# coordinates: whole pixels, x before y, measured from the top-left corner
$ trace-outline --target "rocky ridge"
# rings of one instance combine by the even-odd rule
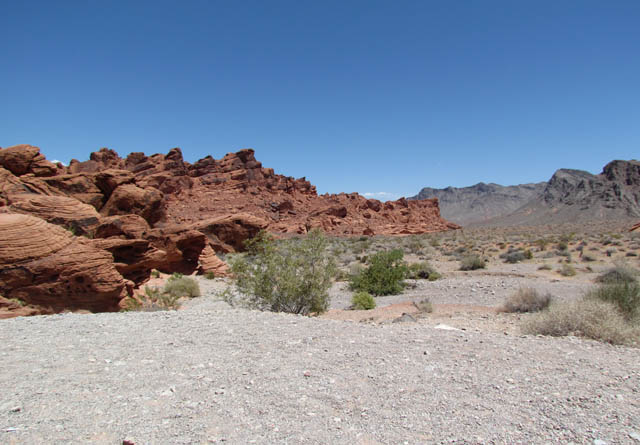
[[[30,263],[29,278],[23,273],[24,267],[13,259],[14,252],[0,249],[0,296],[0,317],[30,313],[49,313],[67,309],[117,310],[124,298],[133,296],[132,289],[148,281],[152,268],[165,272],[227,274],[227,266],[215,254],[241,250],[244,241],[264,229],[277,234],[303,234],[316,227],[332,235],[396,235],[431,232],[459,228],[440,217],[437,199],[418,201],[399,200],[385,203],[365,198],[357,194],[319,195],[310,181],[279,175],[256,160],[252,149],[244,149],[217,160],[209,156],[192,164],[185,162],[179,147],[165,154],[132,153],[123,159],[113,150],[105,148],[91,154],[89,161],[72,160],[68,166],[47,161],[36,146],[22,145],[0,150],[0,212],[2,223],[12,227],[3,234],[6,245],[19,245],[25,237],[32,237],[24,231],[35,226],[45,237],[33,237],[31,245],[21,247],[38,253],[35,243],[46,243],[49,235],[71,240],[69,246],[30,260],[47,262],[47,274]],[[109,270],[109,279],[100,278],[100,283],[109,281],[109,304],[96,304],[86,298],[92,291],[91,282],[77,266],[101,260]],[[42,275],[49,277],[35,289],[24,284]],[[73,261],[66,261],[54,256],[73,255]]]
[[[451,188],[441,189],[424,189],[412,199],[434,196],[440,198],[443,216],[456,222],[470,225],[499,226],[530,225],[632,219],[640,218],[640,162],[635,160],[628,161],[614,160],[604,166],[603,171],[596,175],[582,170],[566,169],[557,170],[548,182],[506,187],[490,184],[481,184],[460,189]]]
[[[481,223],[499,215],[505,215],[514,211],[544,190],[545,182],[505,186],[493,183],[486,184],[482,182],[472,186],[459,188],[453,187],[438,189],[425,187],[415,196],[408,198],[410,200],[419,200],[431,198],[438,198],[443,217],[462,225]]]

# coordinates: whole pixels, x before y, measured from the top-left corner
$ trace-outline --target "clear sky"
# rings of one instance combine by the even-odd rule
[[[467,186],[481,181],[511,184],[548,180],[557,168],[576,168],[598,173],[609,160],[640,158],[640,1],[567,0],[317,1],[176,1],[18,1],[0,0],[0,147],[26,143],[39,146],[50,160],[87,159],[90,152],[106,146],[124,156],[131,152],[164,153],[178,145],[189,162],[210,154],[216,158],[245,147],[254,147],[258,161],[282,174],[308,178],[321,192],[389,193],[378,197],[412,196],[423,187]]]

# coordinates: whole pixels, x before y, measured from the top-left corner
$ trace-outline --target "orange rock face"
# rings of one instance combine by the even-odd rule
[[[10,213],[0,213],[0,293],[5,299],[19,302],[19,306],[41,307],[44,313],[54,311],[83,309],[93,311],[111,311],[118,310],[118,302],[127,295],[126,282],[114,267],[113,258],[109,252],[94,247],[73,236],[66,230],[33,216]],[[10,306],[4,305],[2,310],[6,312],[11,310]]]

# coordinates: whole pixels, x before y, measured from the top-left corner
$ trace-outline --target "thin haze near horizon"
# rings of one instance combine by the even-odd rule
[[[640,2],[634,1],[382,1],[194,1],[121,1],[5,2],[0,6],[0,25],[3,29],[1,82],[0,147],[26,143],[39,146],[49,160],[87,159],[90,152],[106,146],[125,156],[130,152],[163,153],[178,145],[190,163],[209,154],[217,158],[246,147],[254,147],[258,161],[282,174],[310,179],[320,193],[357,192],[384,200],[414,195],[423,187],[467,186],[483,181],[507,185],[548,180],[557,168],[576,168],[598,173],[610,160],[640,157]]]

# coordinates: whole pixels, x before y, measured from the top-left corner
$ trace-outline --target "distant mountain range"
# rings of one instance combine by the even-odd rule
[[[579,222],[597,220],[612,220],[640,218],[640,162],[615,160],[607,164],[598,176],[582,170],[564,169],[557,170],[548,182],[505,186],[481,183],[468,187],[459,188],[449,187],[442,189],[424,188],[415,196],[408,199],[425,199],[435,197],[439,199],[442,217],[459,224],[476,226],[483,225],[501,226],[510,225],[535,225],[551,223]]]

